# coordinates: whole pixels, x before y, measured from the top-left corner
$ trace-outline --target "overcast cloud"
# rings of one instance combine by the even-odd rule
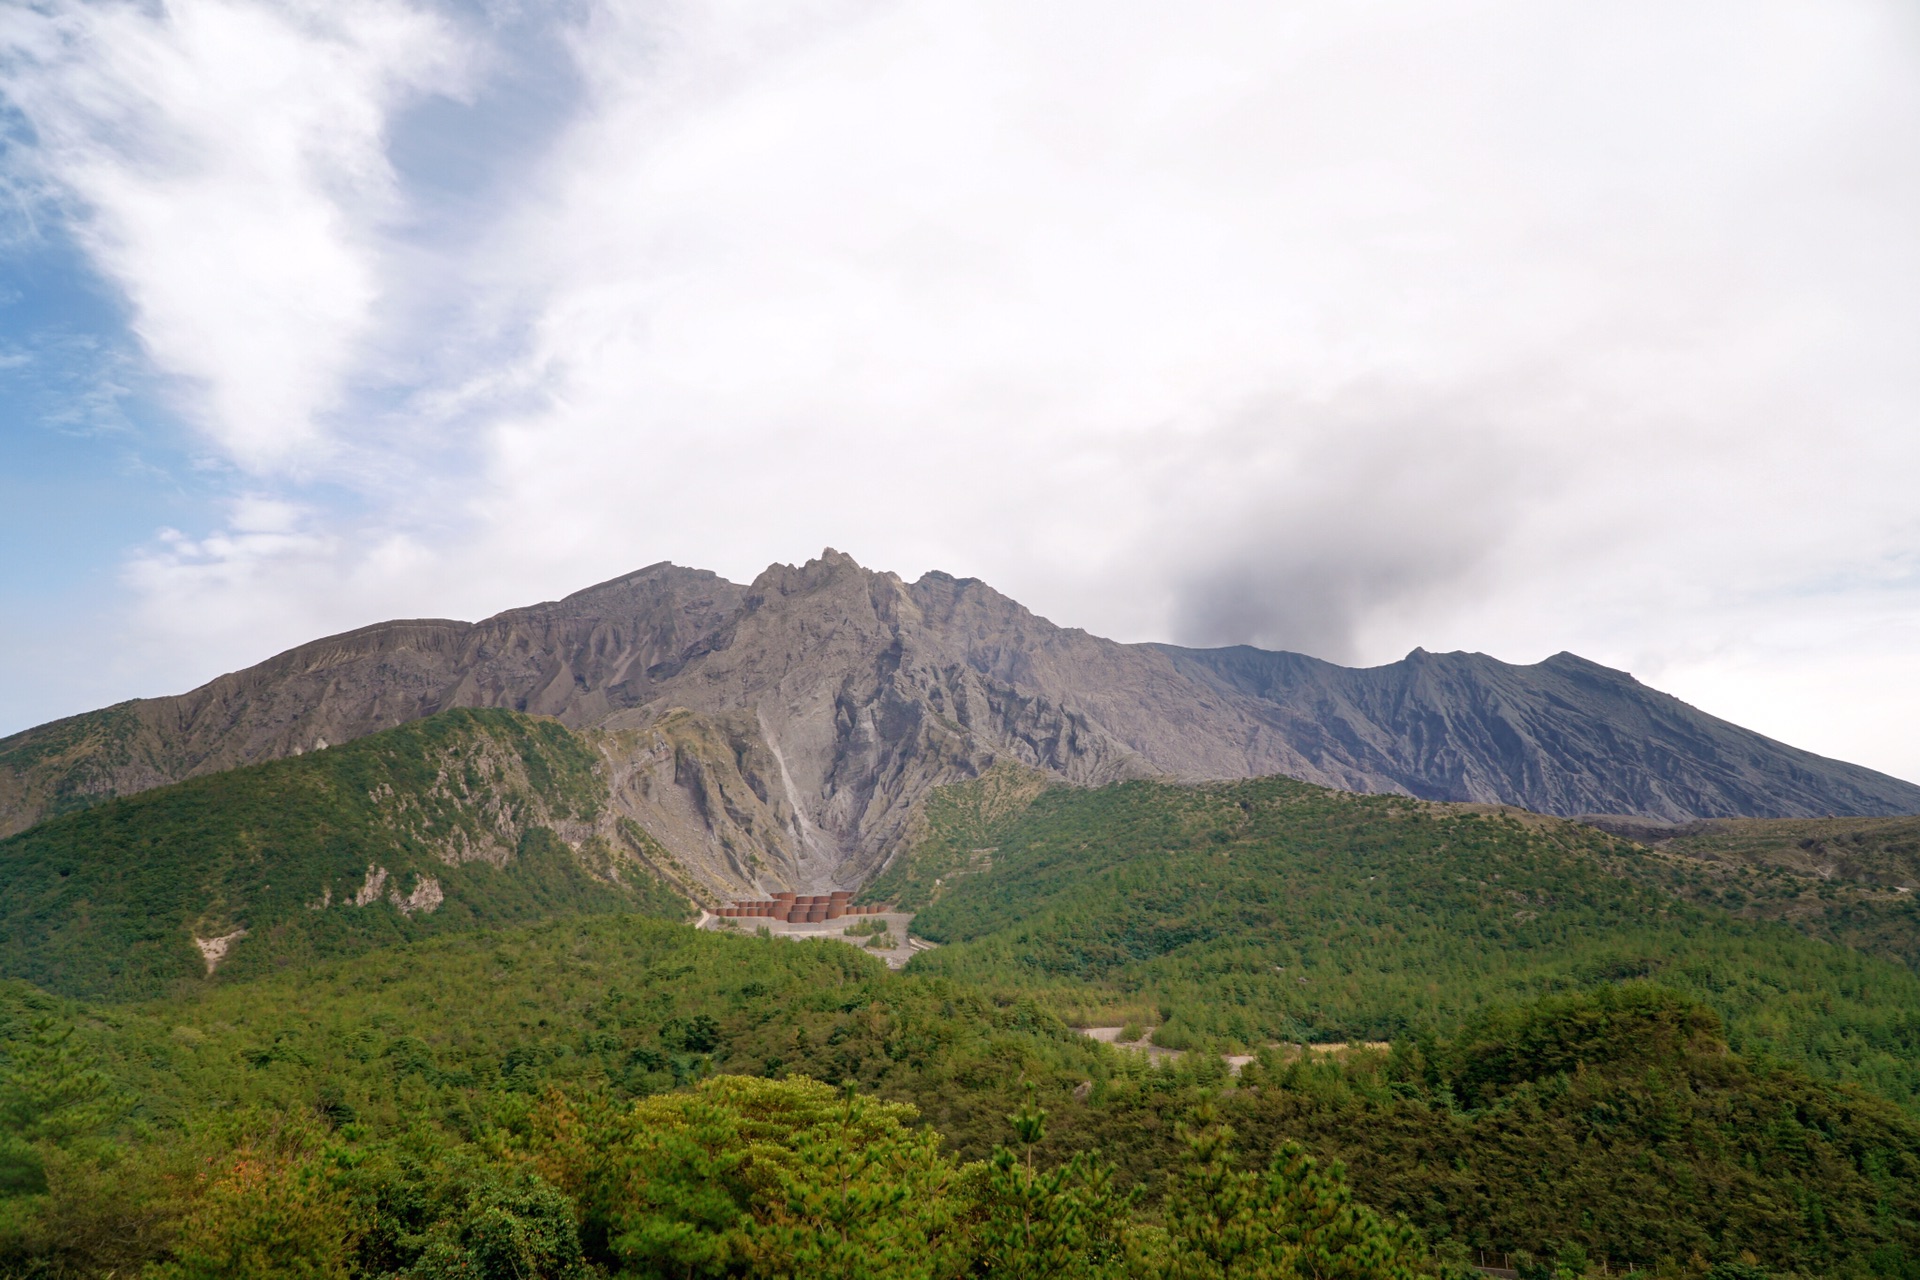
[[[111,696],[172,691],[315,635],[398,614],[484,615],[667,558],[742,578],[831,544],[911,577],[932,566],[982,577],[1057,621],[1124,638],[1259,644],[1371,664],[1421,645],[1530,661],[1571,648],[1795,744],[1920,778],[1920,360],[1920,18],[1904,0],[1323,3],[585,3],[546,11],[401,1],[54,3],[0,17],[5,92],[18,117],[6,175],[37,227],[16,262],[65,237],[116,298],[195,468],[218,479],[193,518],[116,549],[115,626],[74,635],[46,690],[0,705],[0,730]],[[46,622],[19,622],[9,644],[47,646]]]

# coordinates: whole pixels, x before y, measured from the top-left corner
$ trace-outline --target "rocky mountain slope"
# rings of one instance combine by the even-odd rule
[[[1795,750],[1706,715],[1621,674],[1564,654],[1527,668],[1472,654],[1413,654],[1398,664],[1357,671],[1292,654],[1120,644],[1048,622],[982,583],[933,572],[910,584],[830,550],[802,567],[774,565],[745,588],[706,572],[660,564],[572,595],[472,624],[440,620],[392,622],[316,641],[177,697],[135,701],[0,740],[0,833],[154,785],[336,744],[453,707],[496,707],[552,716],[575,729],[595,729],[609,800],[717,893],[860,884],[903,844],[930,789],[1007,762],[1080,784],[1134,777],[1219,778],[1279,773],[1346,789],[1515,804],[1554,813],[1610,812],[1674,821],[1708,817],[1920,812],[1920,786]]]
[[[1362,792],[1398,791],[1433,800],[1506,803],[1553,815],[1631,814],[1673,822],[1724,816],[1769,817],[1920,812],[1920,787],[1877,772],[1801,751],[1708,715],[1623,673],[1564,651],[1531,666],[1515,666],[1475,653],[1432,654],[1418,648],[1398,663],[1367,669],[1347,668],[1302,655],[1245,648],[1194,650],[1160,646],[1184,673],[1277,710],[1290,743],[1323,774],[1318,780]]]

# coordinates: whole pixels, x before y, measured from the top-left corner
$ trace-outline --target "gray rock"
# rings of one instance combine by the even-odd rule
[[[1673,823],[1718,816],[1920,813],[1920,786],[1797,750],[1716,719],[1617,672],[1568,654],[1520,667],[1477,654],[1416,652],[1388,666],[1353,670],[1292,653],[1120,644],[1048,622],[982,583],[935,572],[909,584],[830,550],[802,567],[774,565],[745,588],[708,573],[662,563],[564,598],[471,624],[441,620],[396,621],[313,642],[178,697],[142,700],[40,727],[0,742],[0,833],[102,798],[343,741],[455,706],[494,706],[557,717],[599,744],[612,804],[717,895],[856,885],[872,875],[904,838],[928,790],[1008,760],[1083,785],[1141,776],[1219,778],[1281,773],[1344,789],[1510,804],[1560,815],[1607,813]]]

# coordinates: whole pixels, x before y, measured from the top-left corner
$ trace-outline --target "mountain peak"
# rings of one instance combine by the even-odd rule
[[[1920,812],[1920,787],[1779,744],[1703,713],[1602,665],[1564,651],[1531,667],[1415,647],[1403,661],[1362,669],[1244,646],[1210,650],[1119,643],[1053,624],[981,581],[931,569],[909,586],[831,547],[801,565],[772,564],[747,586],[663,561],[564,598],[475,622],[388,623],[325,639],[175,698],[150,699],[39,728],[0,743],[0,835],[89,801],[348,740],[455,707],[497,707],[555,717],[574,729],[602,730],[615,804],[685,867],[727,890],[855,882],[892,854],[932,788],[1006,764],[1081,784],[1152,775],[1194,779],[1283,774],[1335,788],[1513,805],[1555,814],[1620,813],[1654,819]]]

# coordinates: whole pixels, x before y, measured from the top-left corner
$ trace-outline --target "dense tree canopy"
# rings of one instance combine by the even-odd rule
[[[1919,996],[1909,971],[1797,933],[1675,900],[1632,845],[1558,822],[1327,792],[1286,781],[1048,791],[1005,771],[933,808],[924,853],[888,874],[927,903],[916,927],[945,943],[895,974],[855,946],[694,931],[674,921],[568,901],[542,924],[486,923],[376,946],[370,939],[134,1003],[86,1003],[21,982],[0,983],[0,1275],[207,1277],[1043,1277],[1149,1280],[1459,1276],[1474,1261],[1507,1262],[1524,1276],[1920,1278],[1920,1119],[1913,1113]],[[1074,1028],[1128,1023],[1152,1045],[1111,1047]]]

